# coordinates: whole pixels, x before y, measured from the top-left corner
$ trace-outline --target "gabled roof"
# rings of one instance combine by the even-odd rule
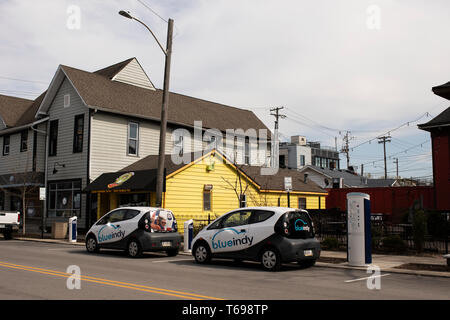
[[[429,129],[433,128],[446,126],[450,126],[450,107],[447,108],[447,109],[442,112],[437,116],[428,122],[423,124],[419,124],[418,127],[423,130],[429,131]]]
[[[344,178],[343,182],[345,186],[352,187],[359,187],[366,186],[366,182],[367,178],[347,172],[346,170],[333,170],[326,168],[317,167],[317,166],[308,165],[299,170],[303,172],[307,170],[311,170],[323,175],[325,177],[330,179],[337,178]],[[332,182],[330,180],[330,185]]]
[[[450,101],[450,82],[448,82],[444,84],[439,86],[436,86],[432,88],[433,93],[446,99],[449,99]]]
[[[174,164],[171,159],[171,155],[165,155],[165,163],[166,175],[169,176],[177,171],[189,166],[193,163],[198,161],[204,157],[208,156],[213,152],[223,158],[226,162],[242,172],[246,176],[249,178],[262,190],[284,191],[284,177],[292,177],[292,183],[293,191],[298,192],[327,193],[326,191],[310,180],[304,181],[304,174],[296,170],[288,169],[279,169],[276,175],[261,175],[261,167],[257,166],[241,165],[233,165],[219,150],[214,150],[205,155],[197,155],[193,153],[188,154],[193,161],[189,164]],[[158,167],[158,155],[150,155],[118,171],[120,172],[139,171],[154,169]]]
[[[4,120],[3,121],[6,127],[12,127],[17,126],[25,112],[32,106],[33,100],[24,99],[16,97],[8,96],[4,95],[0,95],[0,121]]]
[[[85,71],[67,66],[60,65],[38,112],[45,115],[61,82],[67,77],[87,107],[103,111],[154,120],[160,121],[162,98],[162,89],[151,90],[116,81],[112,81],[106,75],[113,75],[122,66],[118,65],[114,67],[102,69],[95,73]],[[171,92],[169,98],[168,123],[193,127],[194,121],[201,120],[204,128],[216,128],[222,131],[229,129],[268,129],[258,117],[251,111],[228,106]]]
[[[136,58],[130,58],[128,59],[123,61],[104,68],[96,71],[94,73],[104,76],[110,79],[111,79],[116,75],[129,63]]]
[[[377,179],[362,177],[362,176],[350,173],[345,170],[334,170],[309,165],[304,167],[299,171],[303,172],[309,169],[321,174],[325,177],[330,179],[337,178],[343,178],[343,182],[344,186],[349,187],[383,187],[390,187],[394,185],[397,179]],[[330,180],[330,185],[332,183]]]

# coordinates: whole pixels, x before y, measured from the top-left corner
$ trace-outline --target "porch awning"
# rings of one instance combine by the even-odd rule
[[[85,188],[82,192],[116,192],[139,191],[156,191],[157,169],[152,169],[148,170],[132,171],[106,173],[102,174]],[[164,180],[163,191],[165,191],[165,178]]]

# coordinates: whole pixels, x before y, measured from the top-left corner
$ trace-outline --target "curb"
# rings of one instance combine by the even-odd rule
[[[83,246],[85,245],[84,242],[79,242],[73,243],[75,242],[69,242],[68,240],[48,239],[29,238],[19,237],[14,237],[12,240],[28,241],[37,242],[47,243],[58,244],[72,245]]]
[[[382,269],[383,272],[421,276],[425,276],[446,278],[450,278],[450,272],[424,271],[426,270],[414,270],[391,268]],[[85,246],[84,242],[79,242],[73,243],[66,240],[44,239],[32,238],[16,237],[12,240],[28,241],[48,243],[56,244],[60,244],[80,246]],[[320,262],[316,262],[315,267],[329,268],[355,270],[365,271],[368,269],[364,267],[355,267],[346,265],[329,263]],[[192,256],[191,253],[180,250],[179,255]]]
[[[446,278],[450,278],[450,272],[427,271],[425,270],[414,270],[394,268],[386,268],[380,270],[384,272],[402,274],[415,275],[420,276],[441,277]],[[356,267],[344,265],[335,264],[319,262],[316,262],[315,266],[319,267],[330,268],[342,269],[355,270],[365,271],[368,269],[364,267]]]

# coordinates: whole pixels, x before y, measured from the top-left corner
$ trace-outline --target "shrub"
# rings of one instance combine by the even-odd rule
[[[405,243],[401,238],[399,235],[392,235],[382,238],[382,245],[384,249],[391,250],[395,252],[400,252],[404,251],[408,248],[407,247]]]
[[[329,238],[325,238],[322,242],[322,247],[325,249],[338,249],[339,247],[339,242],[336,238],[332,238],[328,237]]]

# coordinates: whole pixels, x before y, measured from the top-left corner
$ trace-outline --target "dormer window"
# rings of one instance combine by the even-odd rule
[[[70,94],[66,94],[65,96],[64,94],[64,108],[66,108],[70,106]]]

